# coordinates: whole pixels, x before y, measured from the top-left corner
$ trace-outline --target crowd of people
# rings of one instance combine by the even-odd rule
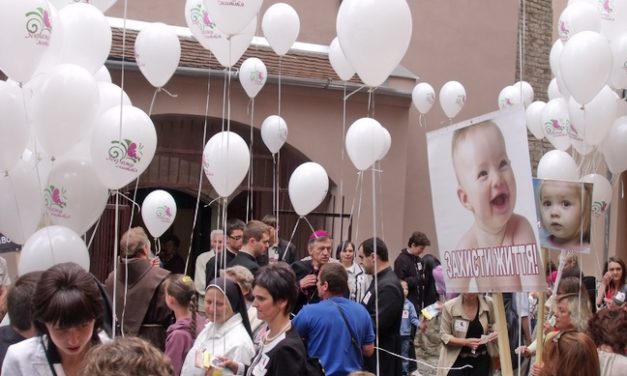
[[[224,230],[211,231],[211,250],[197,255],[193,279],[179,268],[178,239],[170,236],[164,260],[154,256],[149,239],[141,227],[132,228],[120,238],[120,260],[103,284],[75,263],[58,264],[45,271],[25,274],[12,284],[4,281],[0,297],[6,304],[10,324],[0,328],[0,358],[3,375],[241,375],[370,375],[409,376],[424,375],[479,376],[495,374],[499,368],[498,335],[509,335],[514,374],[539,376],[578,375],[621,375],[627,367],[626,272],[624,260],[610,256],[601,280],[591,297],[574,254],[565,255],[560,268],[547,267],[547,282],[551,290],[545,319],[537,317],[537,293],[503,294],[508,333],[495,333],[495,306],[490,294],[473,293],[447,294],[439,259],[428,251],[431,242],[424,233],[415,231],[394,261],[383,239],[371,237],[358,244],[333,238],[325,231],[316,231],[308,238],[307,257],[297,260],[296,246],[279,238],[274,216],[265,216],[262,221],[229,220]],[[540,346],[532,338],[542,338],[542,362],[533,360]]]

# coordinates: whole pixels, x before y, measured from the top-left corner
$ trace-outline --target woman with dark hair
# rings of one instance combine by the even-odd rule
[[[255,352],[252,335],[247,313],[246,302],[238,284],[230,279],[220,277],[211,281],[206,289],[204,305],[208,322],[202,331],[196,338],[184,361],[181,374],[185,376],[203,376],[207,373],[211,375],[216,365],[210,360],[217,356],[231,357],[244,364],[249,364]]]
[[[262,267],[257,274],[253,290],[254,304],[257,309],[258,318],[262,319],[267,325],[265,332],[260,340],[257,351],[250,366],[246,366],[240,362],[224,357],[220,358],[222,366],[228,368],[236,375],[255,375],[276,376],[285,375],[296,376],[307,375],[307,353],[301,338],[291,324],[290,315],[296,304],[298,293],[295,274],[287,265],[276,264]]]
[[[33,297],[34,321],[41,334],[9,347],[2,369],[2,375],[49,375],[56,376],[65,375],[69,376],[76,375],[81,368],[84,355],[93,346],[101,342],[98,333],[101,326],[105,305],[95,278],[81,267],[73,263],[61,263],[50,268],[42,274]]]
[[[349,298],[357,302],[361,302],[368,288],[371,281],[371,277],[367,275],[363,269],[355,260],[355,247],[353,243],[349,241],[342,241],[337,247],[335,256],[344,267],[348,275]]]
[[[622,289],[626,281],[626,266],[624,261],[620,257],[611,256],[608,260],[604,268],[604,274],[598,289],[597,298],[597,306],[605,305],[608,301],[612,300],[615,294]]]
[[[594,342],[597,347],[602,376],[615,376],[624,375],[627,368],[627,356],[624,355],[627,344],[627,311],[620,309],[605,309],[600,311],[590,319],[588,327],[588,334]]]

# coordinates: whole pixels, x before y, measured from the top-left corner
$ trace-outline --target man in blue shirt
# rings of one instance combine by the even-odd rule
[[[308,356],[319,358],[327,376],[347,376],[350,372],[363,369],[363,357],[372,355],[374,351],[374,345],[375,335],[368,311],[360,304],[348,299],[348,276],[343,266],[338,263],[327,263],[321,266],[318,277],[317,288],[319,297],[323,299],[320,303],[305,305],[293,320],[292,324],[307,343]]]

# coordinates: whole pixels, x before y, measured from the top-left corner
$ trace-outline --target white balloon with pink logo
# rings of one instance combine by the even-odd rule
[[[145,225],[151,235],[155,238],[160,237],[174,222],[177,212],[177,208],[176,203],[171,194],[163,190],[155,190],[147,195],[142,204],[141,215]]]

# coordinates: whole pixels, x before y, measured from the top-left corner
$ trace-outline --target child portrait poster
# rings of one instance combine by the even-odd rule
[[[538,241],[538,223],[532,179],[524,109],[519,107],[503,111],[498,111],[427,133],[428,161],[435,222],[439,251],[445,279],[447,292],[495,292],[540,291],[547,289]],[[455,164],[453,142],[455,137]]]
[[[569,181],[542,179],[533,178],[533,185],[536,198],[536,209],[539,220],[539,238],[541,247],[571,252],[590,253],[592,201],[592,194],[593,184],[576,181]]]

